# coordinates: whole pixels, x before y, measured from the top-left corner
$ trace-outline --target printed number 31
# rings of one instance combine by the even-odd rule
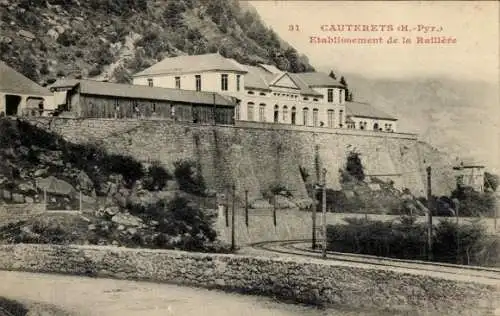
[[[299,31],[299,25],[289,25],[288,29],[290,30],[288,31]]]

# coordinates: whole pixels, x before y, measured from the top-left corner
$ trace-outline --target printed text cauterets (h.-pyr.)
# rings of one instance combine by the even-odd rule
[[[395,30],[395,27],[391,24],[325,24],[321,26],[321,31],[334,32],[391,32]]]

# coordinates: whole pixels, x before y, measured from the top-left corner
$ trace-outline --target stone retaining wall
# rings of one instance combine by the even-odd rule
[[[434,315],[484,315],[487,309],[494,309],[495,289],[489,286],[471,283],[464,283],[391,271],[339,266],[317,260],[247,257],[249,256],[205,254],[171,251],[82,246],[28,245],[0,245],[0,269],[39,272],[49,272],[87,275],[92,276],[146,280],[220,289],[248,293],[274,296],[299,302],[376,309],[392,308],[417,310]]]

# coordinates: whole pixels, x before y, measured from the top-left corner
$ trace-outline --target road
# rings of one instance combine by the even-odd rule
[[[333,313],[310,307],[275,302],[268,298],[225,293],[224,292],[162,284],[121,280],[103,279],[58,275],[0,271],[0,296],[21,301],[29,301],[55,305],[75,315],[132,316],[138,315],[159,316],[169,316],[173,315],[186,316],[216,315],[220,316],[241,315],[251,316],[255,315],[264,316],[309,316],[332,315]],[[334,313],[336,315],[376,315],[371,313],[355,313],[347,312],[343,314]]]

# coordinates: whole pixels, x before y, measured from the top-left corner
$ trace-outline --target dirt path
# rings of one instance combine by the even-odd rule
[[[165,284],[106,279],[100,279],[69,276],[0,271],[0,296],[22,301],[35,301],[49,304],[53,304],[77,315],[129,316],[136,315],[160,316],[180,315],[184,316],[213,315],[224,316],[235,315],[292,316],[307,315],[314,316],[325,315],[323,311],[310,307],[277,303],[267,298],[252,296],[247,296]]]

